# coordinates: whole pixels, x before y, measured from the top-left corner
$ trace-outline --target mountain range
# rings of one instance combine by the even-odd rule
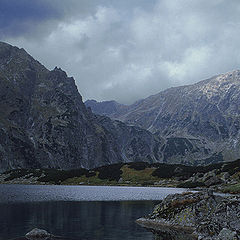
[[[53,168],[62,169],[85,168],[89,169],[110,164],[126,162],[138,162],[142,161],[151,163],[160,162],[195,165],[234,160],[239,157],[239,137],[238,130],[240,126],[238,114],[240,97],[239,92],[240,72],[236,71],[218,76],[192,85],[169,89],[127,106],[112,101],[99,103],[92,100],[84,103],[73,78],[68,76],[62,69],[57,67],[50,71],[32,57],[23,49],[0,42],[0,171],[19,168]]]
[[[192,85],[183,86],[170,88],[157,94],[138,101],[131,105],[123,105],[114,101],[98,102],[94,100],[89,100],[85,102],[86,106],[91,108],[94,113],[108,116],[113,119],[117,119],[129,125],[137,126],[146,129],[155,135],[164,139],[168,142],[174,140],[174,145],[178,145],[173,150],[171,156],[168,155],[165,159],[170,162],[177,161],[178,155],[183,155],[190,161],[196,162],[198,153],[203,156],[211,155],[216,157],[217,161],[225,160],[226,161],[237,159],[240,155],[240,137],[239,133],[240,125],[240,71],[236,70],[228,73],[219,75]]]

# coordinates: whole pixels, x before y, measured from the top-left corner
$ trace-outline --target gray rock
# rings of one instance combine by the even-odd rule
[[[36,228],[35,228],[29,232],[25,235],[27,238],[31,240],[32,239],[47,239],[52,235],[50,234],[45,230]]]
[[[227,172],[224,172],[222,176],[222,179],[225,181],[229,180],[230,176],[231,175]]]
[[[235,240],[239,239],[237,237],[237,233],[234,231],[232,231],[226,228],[223,228],[220,232],[217,238],[219,240]]]
[[[141,225],[153,230],[169,228],[179,229],[182,235],[184,233],[188,235],[190,234],[194,237],[195,236],[200,239],[238,239],[233,237],[239,236],[240,230],[240,221],[239,217],[240,213],[240,197],[224,197],[215,195],[210,191],[204,191],[206,192],[188,193],[169,195],[158,204],[155,207],[152,214],[146,218],[141,218]],[[181,239],[175,236],[171,239]]]
[[[123,183],[123,179],[121,177],[118,181],[118,183]]]
[[[207,187],[211,187],[209,186],[220,184],[222,182],[221,179],[216,176],[213,176],[211,177],[204,182]]]
[[[210,179],[211,178],[216,177],[216,176],[215,172],[211,171],[206,173],[205,173],[203,177],[202,178],[203,183],[204,182]]]

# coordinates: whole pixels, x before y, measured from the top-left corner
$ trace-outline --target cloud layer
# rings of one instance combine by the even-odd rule
[[[196,1],[186,0],[153,0],[149,1],[139,0],[110,0],[75,1],[71,0],[41,0],[37,1],[23,0],[0,0],[4,14],[0,16],[8,16],[9,19],[1,18],[0,31],[3,40],[20,47],[24,47],[27,51],[49,68],[58,66],[66,70],[68,74],[74,76],[79,89],[85,100],[89,99],[106,100],[114,99],[122,103],[131,103],[136,100],[158,92],[169,87],[193,83],[220,73],[238,69],[240,64],[240,52],[238,51],[240,43],[240,6],[238,0],[227,1],[223,0],[200,0]],[[21,4],[20,8],[15,5],[7,5],[8,2]],[[31,2],[27,9],[23,7]],[[14,14],[12,8],[19,14]],[[22,7],[23,13],[18,12]],[[9,10],[12,14],[7,14]]]

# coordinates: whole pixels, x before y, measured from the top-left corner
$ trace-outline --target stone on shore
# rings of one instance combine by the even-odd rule
[[[29,232],[25,235],[27,238],[31,240],[32,239],[47,239],[52,235],[50,234],[45,230],[36,228],[35,228]]]

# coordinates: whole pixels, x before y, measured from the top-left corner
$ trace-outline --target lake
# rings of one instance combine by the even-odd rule
[[[136,224],[135,220],[140,217],[148,214],[152,211],[155,204],[167,195],[173,193],[179,193],[184,191],[184,189],[149,187],[127,187],[93,186],[50,186],[28,185],[0,185],[0,240],[6,240],[24,236],[27,232],[36,227],[45,229],[53,234],[81,240],[133,240],[137,239],[142,240],[152,240],[154,235]]]

